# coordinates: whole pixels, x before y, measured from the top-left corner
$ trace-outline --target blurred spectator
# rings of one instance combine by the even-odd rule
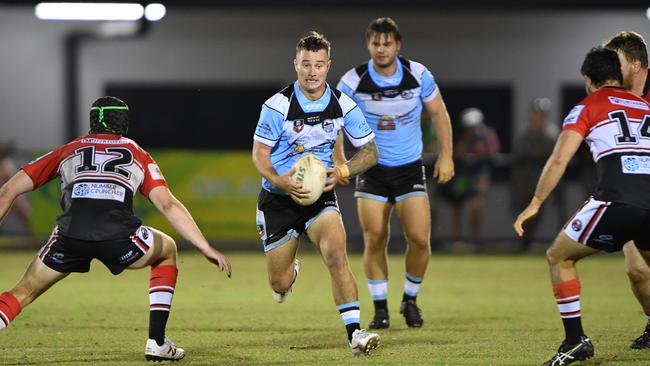
[[[476,108],[468,108],[461,112],[460,119],[463,130],[454,146],[454,161],[456,169],[456,175],[452,181],[442,186],[440,192],[442,197],[451,203],[450,221],[451,219],[452,251],[465,251],[474,250],[480,243],[480,235],[482,223],[482,197],[489,188],[490,184],[491,157],[500,151],[500,145],[498,137],[494,130],[484,123],[484,116],[481,110]],[[468,210],[471,235],[469,244],[460,240],[465,238],[461,234],[462,209],[466,205]]]
[[[13,149],[13,144],[10,142],[0,143],[0,187],[6,183],[17,171],[16,166],[12,157]],[[12,209],[9,214],[14,214],[23,224],[26,229],[28,229],[30,225],[30,206],[24,196],[21,196],[15,201]],[[1,225],[0,228],[0,234],[4,233],[5,231]]]
[[[555,126],[546,123],[552,104],[548,98],[537,98],[532,101],[530,113],[530,124],[522,134],[518,136],[514,143],[513,158],[511,169],[511,200],[513,212],[517,214],[527,207],[530,199],[534,194],[536,186],[535,184],[548,158],[553,150],[558,130]],[[535,237],[535,233],[538,223],[542,221],[543,209],[538,216],[526,223],[525,233],[520,242],[520,249],[528,252]]]

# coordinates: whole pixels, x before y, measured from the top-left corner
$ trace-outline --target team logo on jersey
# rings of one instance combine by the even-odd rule
[[[412,99],[414,95],[413,91],[411,90],[403,90],[401,94],[402,98],[407,99]]]
[[[74,186],[73,193],[73,197],[83,197],[87,196],[90,191],[90,188],[88,184],[80,183],[82,184],[77,184]]]
[[[574,106],[564,120],[564,124],[573,124],[577,123],[579,117],[582,111],[585,107],[585,105],[576,105],[578,106]]]
[[[323,130],[327,133],[329,133],[333,132],[334,128],[334,124],[332,120],[326,120],[322,122],[322,126]]]
[[[305,123],[304,119],[297,119],[293,121],[293,130],[298,133],[302,131],[304,127],[304,123]]]
[[[396,128],[394,121],[389,117],[385,115],[384,115],[378,120],[377,129],[380,130],[395,130]]]
[[[572,229],[577,232],[581,230],[582,228],[582,223],[579,219],[575,219],[571,224]]]

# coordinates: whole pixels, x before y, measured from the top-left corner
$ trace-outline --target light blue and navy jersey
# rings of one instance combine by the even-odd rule
[[[343,129],[348,138],[355,147],[360,147],[373,140],[374,134],[368,125],[362,112],[351,98],[327,85],[326,90],[322,97],[314,101],[309,100],[299,89],[297,82],[287,87],[267,100],[262,107],[254,137],[255,141],[271,147],[270,159],[277,173],[282,175],[289,171],[295,162],[304,154],[314,154],[328,167],[333,167],[332,154],[339,131]],[[263,178],[263,188],[273,193],[286,194],[275,187]]]
[[[399,166],[407,164],[421,158],[422,150],[422,140],[421,121],[422,103],[433,100],[439,93],[438,88],[430,71],[422,64],[400,57],[396,60],[398,66],[395,74],[387,77],[379,75],[374,69],[372,60],[348,71],[341,79],[337,88],[352,98],[362,109],[368,123],[376,135],[376,142],[379,152],[378,163],[385,166]]]

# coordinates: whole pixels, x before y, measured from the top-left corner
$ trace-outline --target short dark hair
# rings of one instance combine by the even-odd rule
[[[323,49],[327,51],[328,55],[330,54],[331,44],[329,40],[322,34],[315,31],[310,31],[308,35],[300,39],[296,47],[296,53],[298,53],[301,49],[314,52],[317,52]]]
[[[392,18],[388,17],[381,17],[375,19],[371,21],[367,28],[366,33],[366,40],[371,40],[369,39],[375,35],[384,34],[393,36],[394,40],[400,42],[402,37],[397,24]]]
[[[622,84],[623,80],[620,61],[616,52],[610,49],[602,47],[594,47],[586,55],[581,68],[581,74],[587,76],[591,80],[595,87],[601,87],[606,81],[615,80]]]
[[[115,97],[110,96],[106,96],[96,100],[93,104],[90,111],[90,133],[104,133],[120,135],[124,135],[127,133],[129,125],[129,110],[127,104],[123,101]]]
[[[604,46],[615,51],[620,51],[624,54],[626,59],[631,62],[640,61],[643,68],[648,68],[648,61],[647,46],[645,40],[639,33],[625,31],[619,33],[604,43]]]

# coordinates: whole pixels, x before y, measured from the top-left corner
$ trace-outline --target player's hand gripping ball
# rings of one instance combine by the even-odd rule
[[[292,196],[293,200],[300,205],[307,206],[312,204],[319,199],[323,192],[326,179],[326,168],[319,158],[312,154],[308,154],[297,160],[293,166],[296,168],[292,178],[296,183],[302,185],[302,188],[308,189],[311,191],[308,198],[303,198],[303,199]]]

